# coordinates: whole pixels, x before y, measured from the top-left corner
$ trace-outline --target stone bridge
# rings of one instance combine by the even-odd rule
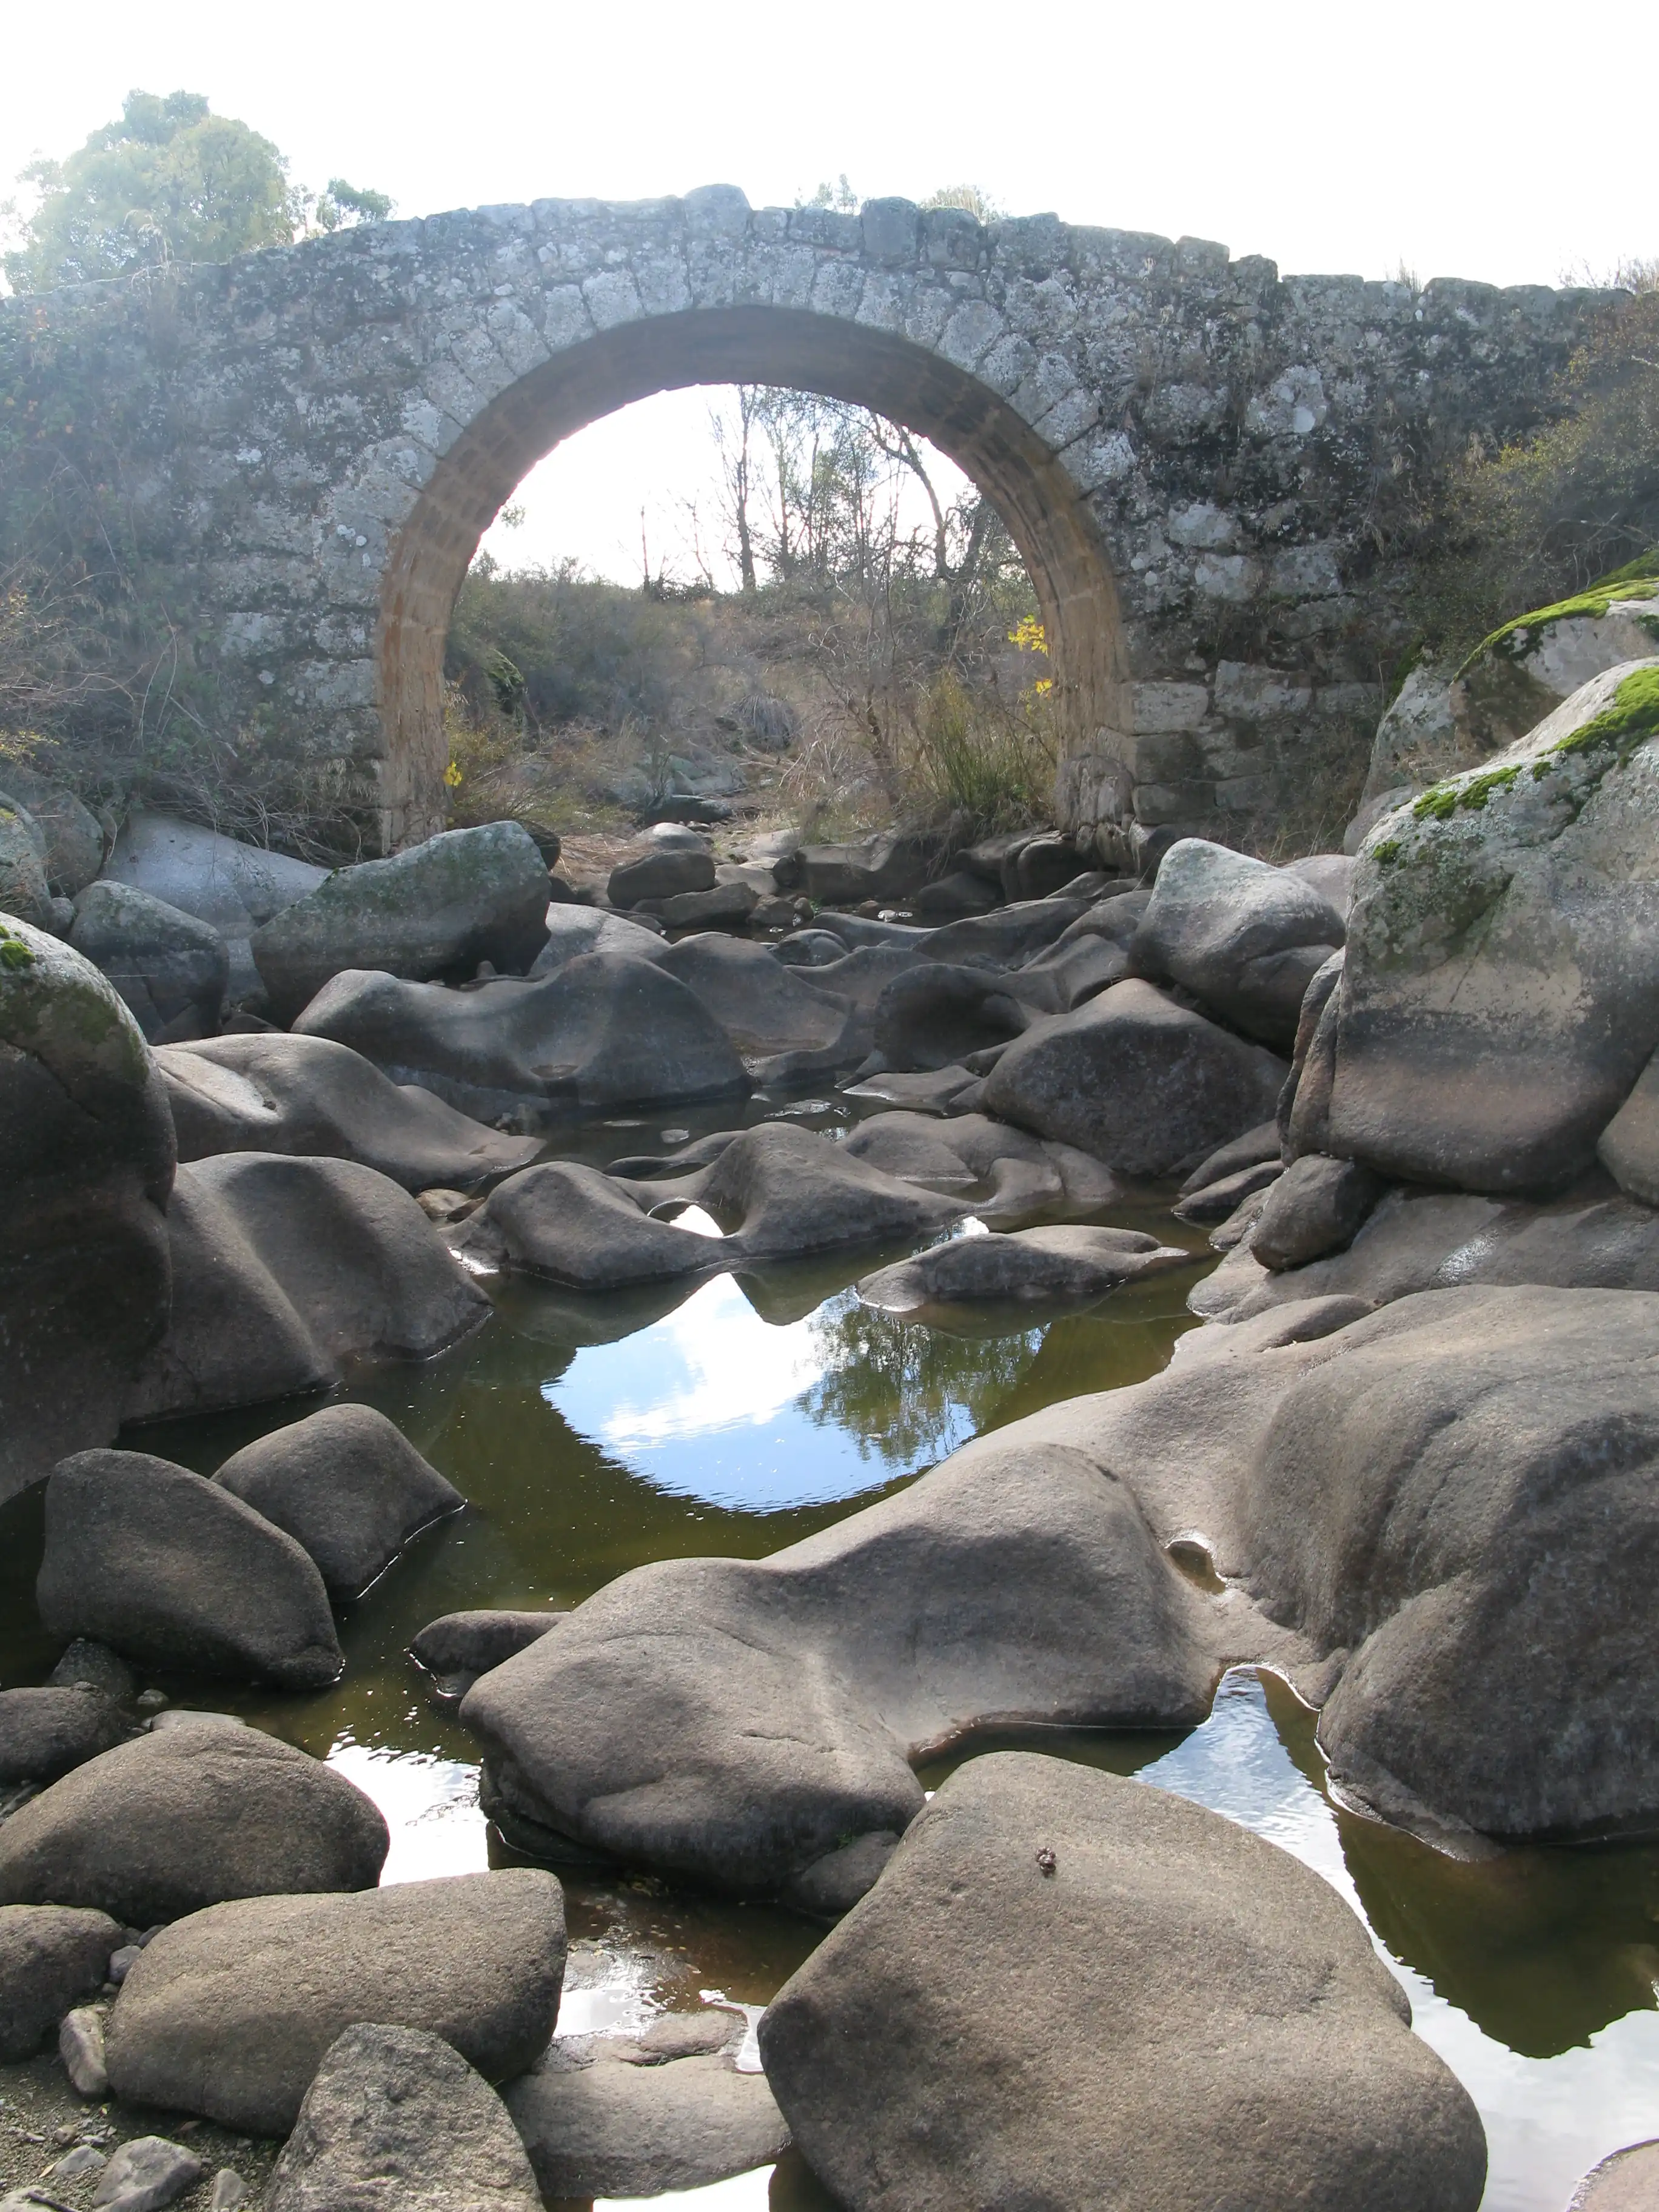
[[[1071,227],[1048,215],[983,227],[968,213],[878,199],[854,216],[810,209],[753,210],[732,186],[650,203],[542,202],[375,226],[236,260],[0,303],[0,381],[40,393],[55,376],[115,458],[151,595],[177,624],[194,711],[225,735],[245,731],[349,767],[349,785],[391,846],[442,822],[441,660],[453,601],[482,533],[526,472],[562,438],[653,391],[728,380],[795,386],[866,404],[931,439],[994,501],[1026,562],[1042,611],[1069,753],[1060,803],[1071,826],[1182,823],[1255,811],[1376,717],[1381,679],[1404,645],[1389,531],[1446,455],[1530,428],[1598,295],[1438,281],[1427,286],[1279,276],[1273,264],[1209,243]]]

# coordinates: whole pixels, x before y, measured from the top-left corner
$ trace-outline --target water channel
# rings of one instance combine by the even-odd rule
[[[766,1554],[899,1486],[970,1437],[1073,1395],[1127,1385],[1161,1370],[1189,1318],[1183,1303],[1204,1261],[1058,1320],[1007,1315],[961,1336],[864,1310],[849,1285],[876,1262],[862,1254],[605,1298],[497,1285],[494,1316],[468,1340],[424,1366],[379,1369],[347,1392],[388,1413],[470,1502],[464,1511],[422,1534],[341,1620],[345,1676],[327,1692],[302,1698],[161,1680],[180,1702],[231,1711],[339,1765],[380,1804],[393,1832],[386,1881],[471,1870],[514,1857],[478,1810],[475,1747],[405,1655],[412,1635],[435,1614],[466,1607],[570,1607],[629,1566],[672,1556]],[[1185,1736],[1109,1732],[1045,1736],[1043,1747],[1192,1797],[1267,1837],[1318,1870],[1364,1918],[1380,1954],[1410,1993],[1418,2029],[1463,2080],[1481,2111],[1490,2145],[1489,2212],[1560,2212],[1578,2176],[1613,2148],[1659,2132],[1659,1844],[1516,1850],[1467,1865],[1334,1806],[1326,1792],[1312,1715],[1277,1678],[1241,1668],[1225,1678],[1209,1719]],[[761,2007],[813,1946],[822,1930],[779,1909],[714,1899],[642,1875],[566,1882],[573,1949],[561,2029],[633,2027],[656,2009],[713,2000]],[[40,1543],[39,1492],[0,1510],[0,1684],[41,1680],[58,1654],[40,1635],[31,1592]],[[313,1408],[289,1405],[129,1431],[121,1441],[209,1474],[243,1443]],[[795,2163],[656,2203],[726,2212],[805,2212],[827,2202]],[[599,1124],[551,1150],[599,1161],[683,1140],[694,1126],[673,1121]],[[1172,1237],[1165,1198],[1112,1217]],[[832,1099],[790,1110],[831,1132],[856,1109]]]

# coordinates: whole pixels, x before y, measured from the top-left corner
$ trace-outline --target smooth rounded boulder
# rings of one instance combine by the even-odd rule
[[[1059,1226],[957,1239],[860,1279],[856,1288],[861,1303],[891,1313],[910,1313],[929,1306],[1004,1301],[1092,1302],[1127,1283],[1191,1264],[1191,1255],[1143,1232],[1107,1227]]]
[[[363,1056],[325,1037],[276,1034],[234,1035],[161,1048],[156,1053],[183,1162],[243,1151],[344,1158],[368,1166],[413,1192],[434,1187],[465,1189],[528,1164],[540,1149],[537,1139],[506,1134],[468,1117],[422,1088],[395,1085]]]
[[[330,1597],[338,1601],[357,1595],[379,1577],[416,1532],[463,1506],[465,1499],[422,1455],[388,1418],[366,1405],[337,1405],[276,1430],[240,1450],[219,1468],[213,1480],[296,1541],[316,1565]]]
[[[653,960],[603,948],[574,957],[543,979],[495,981],[463,992],[404,981],[381,973],[349,971],[337,975],[295,1022],[295,1033],[331,1037],[363,1054],[398,1083],[419,1084],[465,1113],[489,1121],[526,1113],[538,1116],[661,1101],[696,1102],[745,1096],[751,1086],[737,1049],[694,993]]]
[[[1402,1179],[1490,1192],[1548,1190],[1590,1168],[1602,1133],[1624,1105],[1659,1043],[1659,658],[1617,666],[1583,686],[1517,746],[1427,790],[1373,830],[1359,853],[1335,1032],[1326,1150]]]
[[[1011,2207],[1231,2205],[1265,2212],[1290,2203],[1333,2212],[1475,2212],[1486,2182],[1486,2139],[1474,2103],[1442,2060],[1412,2033],[1407,1996],[1376,1954],[1364,1925],[1327,1882],[1288,1854],[1209,1810],[1141,1784],[1037,1754],[1001,1753],[973,1759],[950,1778],[909,1829],[878,1883],[787,1983],[762,2018],[759,2040],[770,2084],[805,2160],[847,2212],[994,2212]]]
[[[50,893],[71,900],[99,874],[104,860],[105,832],[98,819],[74,793],[21,761],[0,762],[0,802],[25,809],[44,843],[43,867]]]
[[[73,947],[108,975],[151,1042],[180,1032],[208,1036],[221,1025],[229,979],[229,957],[223,939],[213,927],[131,885],[100,878],[79,893],[70,940]]]
[[[473,1263],[596,1291],[670,1279],[720,1264],[720,1244],[647,1217],[614,1179],[579,1163],[547,1162],[507,1179],[466,1220],[454,1239],[455,1249]]]
[[[130,1725],[113,1700],[95,1689],[48,1686],[0,1691],[0,1788],[27,1781],[46,1784],[125,1739]]]
[[[6,1200],[0,1226],[0,1502],[45,1475],[64,1454],[112,1439],[139,1367],[166,1328],[172,1290],[167,1207],[176,1164],[173,1128],[162,1084],[139,1027],[108,980],[63,942],[0,915],[0,1146],[6,1164]]]
[[[0,1905],[0,2062],[15,2064],[52,2040],[64,2015],[97,1994],[107,1978],[111,1955],[125,1939],[122,1927],[104,1911],[54,1905]]]
[[[349,2027],[325,2056],[274,2169],[264,2197],[264,2212],[541,2212],[542,2203],[523,2142],[497,2093],[441,2037],[410,2028],[364,2023]]]
[[[1136,973],[1154,981],[1174,983],[1189,991],[1224,1021],[1259,1041],[1283,1049],[1293,1043],[1303,996],[1313,975],[1344,941],[1344,921],[1339,909],[1304,877],[1198,838],[1184,838],[1166,853],[1129,952]]]
[[[148,1666],[268,1682],[295,1690],[322,1688],[337,1679],[344,1666],[323,1579],[302,1546],[228,1489],[151,1455],[97,1449],[63,1461],[46,1486],[45,1548],[35,1590],[42,1623],[54,1636],[89,1638]]]
[[[551,1874],[518,1868],[400,1884],[349,1895],[250,1897],[189,1915],[153,1937],[127,1975],[106,2026],[106,2057],[112,2086],[121,2099],[192,2112],[249,2135],[287,2136],[326,2056],[345,2029],[364,2021],[438,2036],[490,2081],[523,2073],[548,2045],[557,2016],[566,1948],[562,1890]]]
[[[190,1162],[178,1170],[167,1219],[173,1297],[165,1338],[147,1358],[130,1389],[124,1410],[129,1421],[269,1401],[333,1387],[356,1360],[426,1358],[465,1334],[488,1316],[488,1302],[459,1266],[414,1198],[390,1179],[356,1162],[243,1152]]]
[[[1076,1012],[1040,1020],[1007,1047],[985,1081],[986,1110],[1042,1136],[1078,1147],[1125,1176],[1149,1179],[1183,1172],[1221,1145],[1261,1123],[1273,1113],[1287,1069],[1283,1060],[1181,1006],[1147,981],[1129,980],[1112,986]]]
[[[0,1904],[58,1903],[104,1911],[125,1926],[145,1929],[230,1899],[289,1893],[369,1889],[378,1881],[390,1843],[386,1822],[370,1799],[331,1767],[258,1729],[187,1723],[119,1746],[76,1769],[0,1823]]]
[[[346,969],[370,969],[417,981],[471,975],[483,961],[507,974],[527,969],[547,939],[544,917],[549,902],[548,870],[532,836],[517,822],[497,822],[478,828],[443,832],[391,857],[337,870],[306,896],[286,907],[252,933],[251,952],[279,1020],[292,1020],[332,976]]]

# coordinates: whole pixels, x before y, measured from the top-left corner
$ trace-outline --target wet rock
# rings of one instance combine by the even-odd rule
[[[1597,1144],[1597,1158],[1625,1193],[1649,1206],[1659,1206],[1659,1053],[1649,1061],[1621,1108],[1602,1132]]]
[[[155,1936],[123,1984],[106,2030],[111,2084],[123,2100],[190,2110],[247,2134],[287,2135],[326,2055],[346,2029],[365,2020],[439,2036],[489,2081],[522,2073],[548,2045],[556,2016],[566,1951],[562,1891],[549,1873],[514,1868],[330,1896],[251,1897],[190,1915]]]
[[[902,1072],[932,1071],[962,1063],[970,1054],[1006,1042],[1030,1026],[1030,1012],[1009,993],[1008,979],[993,973],[929,960],[896,976],[884,987],[873,1011],[873,1046],[892,1069]]]
[[[1197,1224],[1220,1223],[1229,1219],[1245,1200],[1255,1194],[1262,1193],[1280,1179],[1284,1172],[1281,1163],[1275,1158],[1233,1172],[1201,1186],[1170,1209],[1175,1218]]]
[[[571,904],[550,908],[544,921],[550,937],[527,972],[534,979],[554,975],[573,957],[598,950],[614,951],[647,959],[657,959],[665,949],[657,928],[628,917],[585,906]]]
[[[841,1143],[846,1156],[866,1163],[884,1174],[943,1194],[971,1193],[982,1179],[950,1140],[954,1126],[937,1117],[898,1109],[872,1115],[855,1127]],[[1007,1132],[1013,1143],[1030,1146],[1041,1157],[1041,1143],[1021,1132]]]
[[[429,1465],[387,1417],[366,1406],[340,1404],[272,1431],[235,1454],[217,1470],[214,1481],[293,1538],[315,1563],[331,1598],[339,1601],[356,1595],[377,1578],[417,1531],[465,1504],[459,1492]]]
[[[599,2039],[588,2065],[538,2069],[508,2087],[506,2105],[526,2146],[544,2199],[651,2197],[703,2187],[772,2162],[788,2147],[789,2133],[763,2075],[738,2073],[726,2057],[695,2056],[647,2067],[628,2063]]]
[[[0,1502],[46,1474],[58,1457],[114,1437],[137,1369],[166,1328],[171,1285],[166,1207],[174,1171],[173,1137],[164,1090],[138,1026],[107,979],[65,945],[21,923],[0,919],[0,1152],[6,1162],[6,1200],[0,1223],[0,1364],[6,1418],[0,1424]]]
[[[1008,1448],[999,1436],[973,1445],[902,1492],[764,1560],[669,1560],[627,1573],[571,1613],[556,1630],[477,1682],[460,1716],[482,1740],[497,1819],[682,1874],[728,1891],[771,1893],[859,1836],[902,1832],[924,1801],[909,1764],[969,1735],[978,1721],[1181,1726],[1206,1712],[1215,1669],[1208,1601],[1162,1556],[1127,1490],[1072,1449]]]
[[[1133,1781],[1040,1756],[1004,1753],[973,1760],[952,1775],[906,1835],[879,1882],[786,1984],[761,2021],[761,2048],[779,2102],[812,2170],[850,2212],[1098,2202],[1102,2174],[1133,2176],[1133,2197],[1146,2203],[1316,2204],[1358,2212],[1376,2203],[1379,2173],[1400,2212],[1475,2212],[1485,2181],[1486,2145],[1474,2104],[1442,2060],[1409,2032],[1410,2006],[1355,1916],[1322,1879],[1285,1852],[1206,1809]],[[988,2008],[981,1992],[994,1985],[1006,2002]]]
[[[107,1912],[125,1926],[146,1929],[227,1899],[287,1892],[363,1889],[377,1881],[389,1845],[386,1823],[368,1796],[326,1765],[255,1729],[184,1726],[124,1744],[75,1770],[0,1825],[0,1901],[9,1904],[61,1903]]]
[[[294,1024],[299,1034],[331,1036],[372,1060],[398,1083],[418,1083],[464,1111],[489,1121],[527,1108],[543,1113],[671,1101],[694,1102],[746,1096],[750,1083],[726,1034],[689,988],[653,961],[602,950],[576,957],[540,981],[504,980],[459,993],[367,972],[338,975]]]
[[[455,1249],[477,1263],[592,1291],[676,1278],[720,1262],[721,1245],[646,1216],[616,1182],[595,1170],[574,1163],[551,1162],[526,1170],[501,1184],[466,1221],[455,1237]]]
[[[206,2171],[200,2159],[185,2147],[169,2139],[153,2136],[132,2138],[119,2146],[111,2155],[93,2195],[92,2204],[106,2212],[159,2212],[195,2185]]]
[[[659,965],[689,988],[742,1053],[760,1054],[836,1047],[847,1027],[848,1006],[799,970],[782,966],[765,946],[704,934],[687,939],[663,951]]]
[[[1649,2212],[1659,2197],[1659,2140],[1633,2144],[1600,2161],[1577,2185],[1565,2212]]]
[[[905,1110],[945,1115],[952,1112],[960,1098],[980,1087],[981,1079],[965,1067],[957,1065],[921,1073],[882,1071],[864,1074],[847,1087],[847,1095],[854,1097],[878,1097]]]
[[[224,1014],[229,976],[229,958],[224,941],[214,927],[130,885],[100,878],[78,896],[70,940],[76,950],[108,976],[151,1042],[183,1032],[203,1037],[216,1032]]]
[[[612,905],[623,911],[645,901],[664,901],[681,896],[707,893],[715,888],[715,865],[705,842],[700,840],[695,847],[659,848],[611,871],[607,884],[607,895]]]
[[[1313,885],[1297,875],[1202,840],[1188,838],[1177,842],[1165,856],[1132,948],[1132,963],[1142,977],[1182,986],[1230,1024],[1265,1043],[1288,1048],[1295,1038],[1298,1012],[1310,980],[1345,937],[1342,915]]]
[[[121,1926],[103,1912],[51,1905],[0,1906],[0,2061],[14,2064],[51,2042],[65,2014],[98,1993],[106,1979],[111,1955],[122,1941]]]
[[[371,969],[418,981],[438,976],[469,977],[484,960],[501,973],[522,973],[547,940],[548,874],[536,842],[520,823],[499,821],[480,828],[445,832],[388,858],[337,870],[304,898],[285,908],[252,933],[251,951],[278,1018],[291,1021],[332,977],[346,970]]]
[[[719,2053],[743,2042],[747,2027],[744,2014],[709,2007],[695,2013],[660,2014],[636,2037],[609,2045],[617,2057],[631,2064],[656,2065],[690,2057]]]
[[[423,1089],[396,1085],[362,1055],[325,1037],[271,1033],[228,1036],[161,1048],[155,1057],[166,1085],[182,1161],[244,1151],[353,1159],[416,1193],[437,1184],[463,1189],[527,1164],[540,1150],[538,1139],[505,1135],[458,1112]]]
[[[318,1689],[337,1680],[343,1664],[322,1577],[301,1545],[231,1492],[170,1462],[143,1454],[98,1449],[60,1462],[46,1488],[45,1548],[35,1592],[42,1621],[50,1634],[94,1638],[147,1666],[270,1682],[292,1689]]]
[[[1188,1253],[1159,1245],[1156,1237],[1127,1229],[1059,1226],[957,1239],[861,1279],[856,1288],[863,1304],[890,1312],[906,1313],[929,1306],[1004,1300],[1093,1301],[1127,1282],[1192,1264]]]
[[[413,1638],[409,1648],[416,1662],[446,1686],[462,1679],[470,1688],[471,1680],[525,1649],[550,1630],[564,1614],[559,1611],[536,1612],[476,1609],[444,1615],[426,1625]]]
[[[1221,1144],[1258,1125],[1273,1111],[1286,1072],[1284,1061],[1180,1006],[1147,982],[1132,979],[1110,988],[1075,1012],[1041,1020],[1008,1047],[985,1082],[984,1102],[989,1113],[1048,1138],[1076,1146],[1127,1177],[1154,1177],[1181,1171]]]
[[[171,1316],[164,1340],[147,1358],[125,1401],[128,1420],[257,1403],[331,1387],[354,1358],[427,1358],[483,1320],[489,1306],[412,1198],[391,1180],[356,1162],[241,1152],[192,1162],[179,1170],[167,1221],[173,1282]]]
[[[45,1686],[0,1691],[0,1785],[10,1785],[27,1780],[47,1784],[125,1739],[129,1726],[114,1701],[95,1689]]]
[[[523,2143],[495,2090],[448,2044],[434,2034],[406,2027],[361,2024],[349,2027],[325,2054],[301,2106],[292,2134],[277,2160],[264,2199],[265,2212],[441,2212],[489,2206],[490,2212],[540,2212],[541,2203]]]
[[[1653,866],[1659,810],[1659,659],[1615,667],[1585,685],[1512,750],[1431,789],[1368,841],[1359,857],[1336,1037],[1328,1149],[1397,1177],[1498,1192],[1556,1188],[1591,1165],[1599,1136],[1630,1094],[1659,1042],[1659,873]]]
[[[109,2093],[103,2029],[103,2015],[94,2007],[79,2007],[70,2012],[59,2024],[58,2050],[73,2087],[83,2097],[100,2100]]]
[[[1238,1249],[1188,1297],[1189,1308],[1208,1319],[1247,1320],[1279,1303],[1328,1295],[1358,1296],[1378,1306],[1416,1292],[1459,1283],[1659,1291],[1659,1220],[1651,1210],[1626,1200],[1571,1194],[1544,1206],[1466,1194],[1413,1193],[1395,1189],[1383,1195],[1346,1250],[1308,1262],[1289,1275],[1270,1273],[1252,1250]]]
[[[1250,1240],[1250,1250],[1264,1267],[1277,1272],[1293,1269],[1347,1248],[1386,1188],[1382,1178],[1358,1162],[1310,1152],[1299,1158],[1272,1184]]]

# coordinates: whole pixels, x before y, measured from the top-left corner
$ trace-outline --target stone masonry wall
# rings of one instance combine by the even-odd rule
[[[371,227],[234,261],[0,303],[0,434],[52,436],[76,465],[118,482],[153,592],[179,634],[181,696],[208,725],[343,763],[391,843],[427,831],[442,814],[433,683],[452,593],[493,510],[556,438],[647,390],[722,375],[809,383],[892,412],[953,453],[999,501],[1029,562],[1048,625],[1073,748],[1060,792],[1071,825],[1225,823],[1306,774],[1333,729],[1374,723],[1384,672],[1401,647],[1398,578],[1380,554],[1389,516],[1471,438],[1512,437],[1542,419],[1550,382],[1604,295],[1438,281],[1426,287],[1279,275],[1273,263],[1209,243],[1077,228],[1047,216],[981,226],[966,213],[877,200],[857,215],[750,208],[731,186],[653,203],[544,202]]]

